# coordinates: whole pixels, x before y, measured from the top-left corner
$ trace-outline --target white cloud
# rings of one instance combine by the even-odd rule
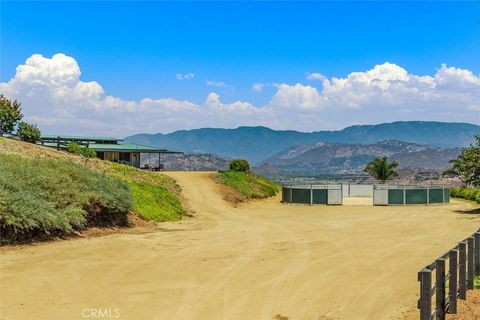
[[[325,105],[327,101],[325,99],[317,89],[311,86],[306,86],[298,83],[292,86],[285,84],[280,84],[276,85],[277,91],[271,99],[270,104],[274,107],[292,109],[308,110],[317,109],[322,109]]]
[[[254,83],[252,86],[252,91],[257,92],[262,92],[265,87],[269,86],[269,84],[261,83]]]
[[[236,89],[232,86],[226,83],[221,81],[217,81],[207,80],[206,83],[207,86],[216,88],[223,89],[228,92],[234,92],[235,90]]]
[[[190,72],[191,73],[184,73],[186,74],[178,73],[175,75],[176,79],[180,81],[185,80],[190,80],[194,78],[195,74]]]
[[[327,78],[322,74],[320,73],[308,73],[307,72],[306,77],[307,80],[316,81],[316,80],[321,81]]]
[[[480,77],[468,70],[442,65],[431,75],[414,75],[397,65],[386,62],[363,72],[353,72],[342,78],[323,78],[320,88],[299,83],[293,84],[284,83],[272,85],[276,91],[264,106],[256,106],[246,101],[236,101],[224,102],[216,92],[210,92],[203,103],[175,99],[171,97],[155,98],[147,97],[138,101],[125,100],[120,97],[108,95],[99,83],[82,81],[80,68],[74,58],[59,53],[50,58],[35,53],[17,68],[15,75],[8,82],[0,83],[0,92],[8,97],[20,100],[27,121],[37,122],[44,132],[54,134],[93,134],[112,135],[121,137],[138,132],[161,132],[202,127],[235,127],[241,125],[263,125],[281,129],[295,129],[305,131],[340,128],[351,124],[374,123],[402,120],[462,121],[480,124]],[[210,80],[207,85],[222,89],[231,88],[228,84]],[[266,84],[253,85],[252,91],[263,89]]]

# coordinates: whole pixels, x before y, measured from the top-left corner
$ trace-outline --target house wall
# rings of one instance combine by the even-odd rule
[[[104,152],[104,160],[120,163],[136,167],[140,167],[140,153],[136,152]]]

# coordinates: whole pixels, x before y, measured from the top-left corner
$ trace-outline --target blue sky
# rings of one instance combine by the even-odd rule
[[[15,69],[35,53],[48,59],[59,52],[74,59],[81,70],[80,80],[86,82],[96,81],[102,87],[104,94],[124,100],[140,102],[143,98],[160,99],[169,98],[202,106],[208,95],[213,92],[220,96],[223,104],[242,102],[261,108],[271,104],[279,90],[278,84],[311,86],[322,94],[323,82],[305,79],[308,73],[319,73],[327,79],[345,78],[353,72],[365,72],[386,62],[399,66],[413,75],[434,77],[442,64],[471,72],[477,78],[480,72],[480,2],[474,2],[287,2],[105,2],[1,2],[1,63],[0,82],[6,84],[16,75]],[[345,122],[320,123],[318,129],[341,127],[357,121],[353,118]],[[285,120],[266,121],[257,117],[258,124],[281,128],[286,126]],[[358,123],[395,120],[376,116],[373,111],[371,117],[363,116]],[[218,126],[231,126],[256,123],[251,121],[232,122],[219,120]],[[216,126],[214,122],[186,123],[186,128],[205,125]],[[160,132],[183,128],[179,125],[157,128]],[[176,74],[191,74],[191,79],[178,80]],[[254,83],[267,84],[260,90],[251,90]],[[463,95],[479,88],[461,88]],[[34,120],[49,122],[40,118],[40,112]],[[449,120],[445,118],[432,117],[432,120]],[[55,129],[54,125],[47,126],[49,131]],[[50,110],[52,116],[59,111]],[[317,129],[309,125],[306,130]]]

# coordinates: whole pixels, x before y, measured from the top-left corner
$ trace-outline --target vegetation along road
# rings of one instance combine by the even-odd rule
[[[127,232],[100,237],[77,239],[1,249],[1,294],[0,313],[3,319],[82,319],[82,309],[93,308],[117,310],[121,319],[355,319],[416,319],[417,277],[418,270],[478,228],[479,220],[473,215],[462,213],[472,209],[470,203],[455,201],[448,205],[411,207],[375,207],[362,205],[318,206],[282,205],[277,198],[253,201],[235,206],[223,200],[222,188],[210,173],[192,172],[167,173],[178,182],[195,218],[159,224],[154,227],[140,227]]]

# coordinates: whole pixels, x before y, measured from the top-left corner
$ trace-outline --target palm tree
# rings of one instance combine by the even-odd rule
[[[376,179],[384,182],[398,176],[397,168],[399,164],[397,161],[388,162],[387,157],[377,157],[369,162],[363,170],[368,173]]]

